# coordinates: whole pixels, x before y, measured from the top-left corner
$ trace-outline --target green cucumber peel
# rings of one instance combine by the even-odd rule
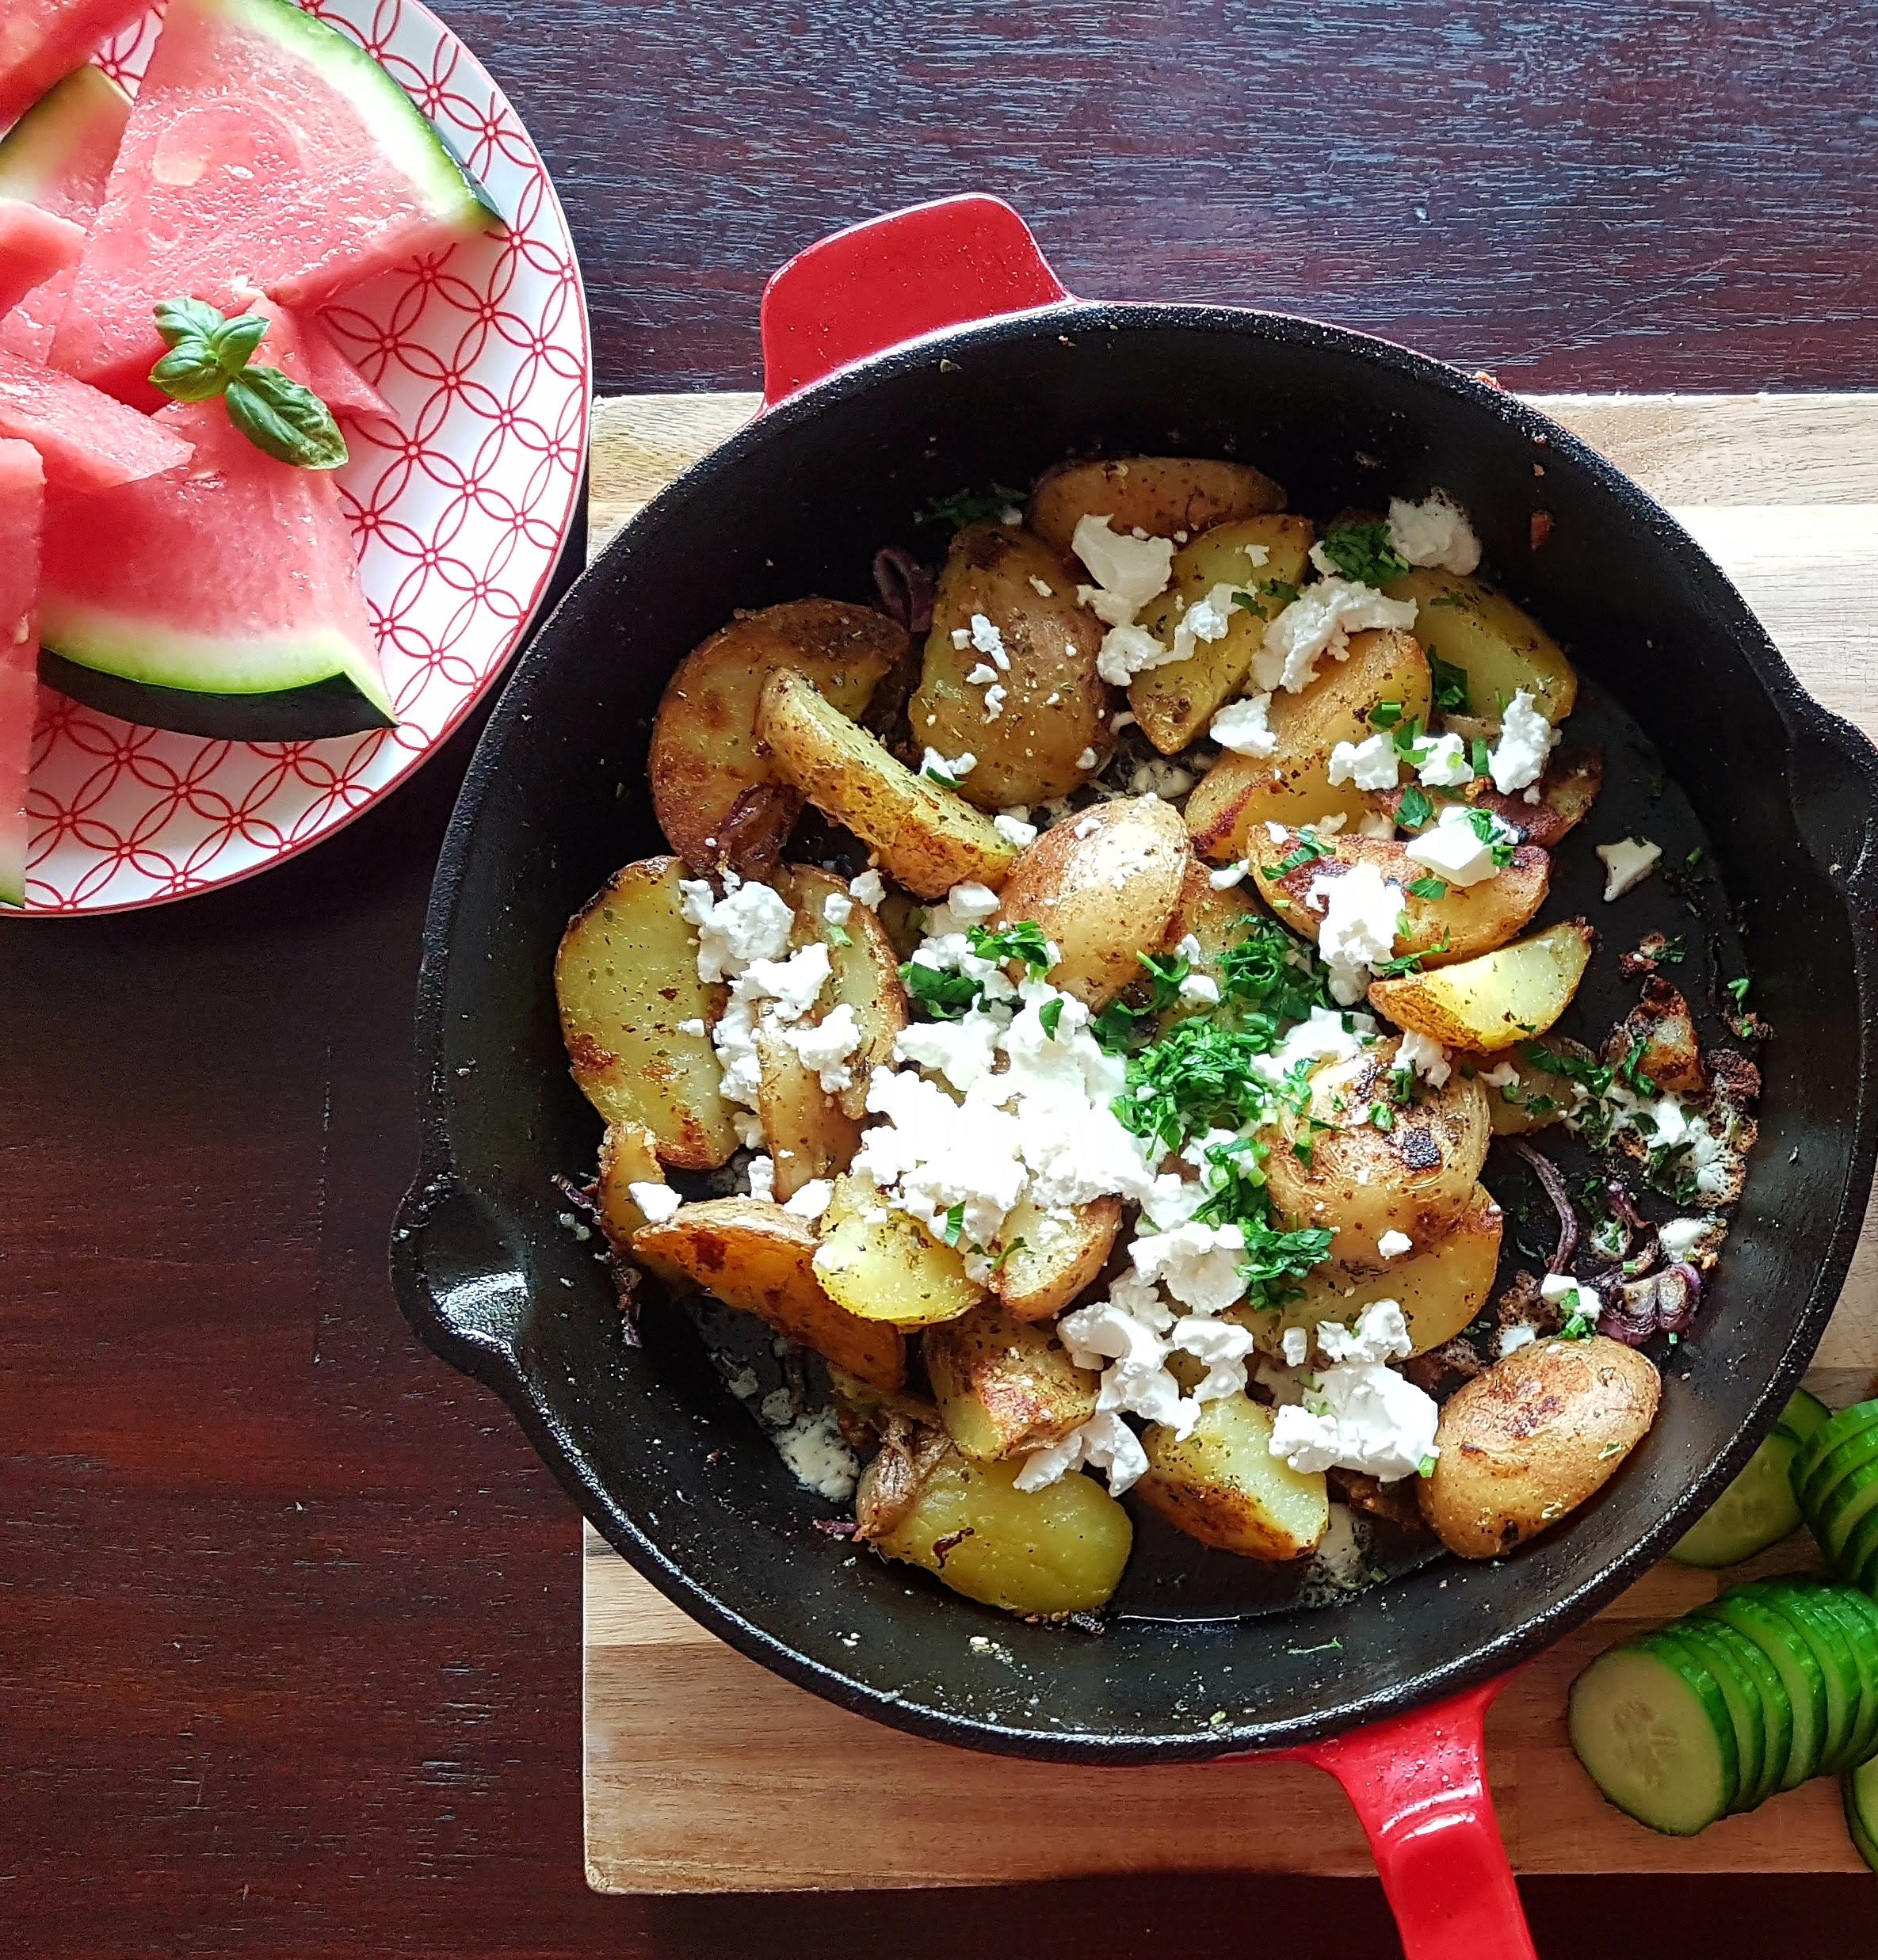
[[[196,403],[221,398],[234,426],[253,444],[273,459],[292,467],[323,471],[336,469],[349,459],[346,443],[329,407],[315,392],[277,368],[250,364],[269,326],[265,317],[253,313],[228,318],[204,302],[182,298],[158,303],[155,310],[158,332],[170,349],[149,373],[151,383],[176,401]]]

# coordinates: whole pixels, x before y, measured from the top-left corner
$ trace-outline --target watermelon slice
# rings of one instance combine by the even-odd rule
[[[496,218],[422,113],[387,73],[357,44],[286,0],[171,0],[163,31],[139,91],[106,194],[53,345],[53,363],[141,406],[158,405],[146,376],[161,352],[151,311],[161,299],[188,296],[239,313],[238,284],[248,281],[287,305],[307,308],[410,257],[488,228]]]
[[[220,399],[167,408],[155,420],[196,445],[190,468],[86,498],[53,498],[48,507],[41,593],[41,680],[74,699],[124,719],[216,739],[309,740],[394,725],[361,590],[353,537],[331,475],[273,461],[240,435]],[[307,382],[310,372],[285,321],[275,322],[258,358]]]
[[[129,112],[131,99],[102,70],[87,64],[63,80],[0,141],[0,196],[25,200],[82,228],[89,228],[100,207]],[[59,273],[32,292],[0,321],[0,348],[43,362],[48,356],[75,274],[75,268]]]
[[[0,196],[0,312],[10,311],[32,291],[78,263],[86,242],[83,229],[25,200]]]
[[[191,448],[181,433],[55,370],[0,350],[0,437],[30,440],[44,458],[48,480],[54,489],[85,492],[105,489],[179,468],[190,459]]]
[[[296,314],[292,325],[303,347],[309,371],[308,385],[323,398],[336,418],[355,420],[375,416],[395,422],[391,406],[377,388],[352,364],[315,315]]]
[[[0,440],[0,903],[23,907],[27,841],[26,794],[36,708],[36,617],[44,481],[40,456],[29,443]]]
[[[148,0],[6,0],[3,24],[0,24],[0,127],[13,122],[64,77],[78,69],[104,44],[147,12]]]

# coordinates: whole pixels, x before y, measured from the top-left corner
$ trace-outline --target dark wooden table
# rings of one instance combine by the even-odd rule
[[[30,1955],[158,1954],[929,1956],[1017,1943],[1030,1960],[1133,1954],[1169,1938],[1216,1951],[1380,1956],[1395,1950],[1375,1886],[1323,1882],[1125,1882],[1008,1894],[681,1902],[601,1901],[583,1890],[579,1842],[577,1520],[495,1401],[428,1358],[406,1333],[385,1281],[387,1223],[414,1156],[407,1016],[429,874],[467,749],[461,740],[412,787],[322,850],[250,886],[132,919],[0,930],[0,1951]],[[1530,388],[1858,388],[1878,366],[1878,7],[1685,0],[1394,0],[1109,6],[1095,0],[806,0],[781,10],[708,8],[689,0],[485,2],[445,10],[512,93],[555,168],[586,260],[603,386],[634,390],[754,383],[757,296],[779,260],[842,222],[938,193],[983,186],[1018,203],[1076,290],[1274,303],[1388,333]],[[1695,1960],[1789,1944],[1799,1924],[1811,1950],[1870,1951],[1870,1890],[1863,1880],[1546,1882],[1528,1888],[1542,1950]]]

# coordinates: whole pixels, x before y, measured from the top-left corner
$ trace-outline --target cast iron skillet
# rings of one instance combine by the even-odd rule
[[[1496,388],[1395,346],[1301,319],[1218,307],[1088,304],[1069,299],[1007,207],[970,197],[895,215],[825,242],[780,273],[765,302],[768,411],[642,512],[563,601],[510,681],[472,761],[436,878],[418,1009],[425,1156],[394,1234],[394,1276],[412,1325],[441,1356],[497,1390],[586,1516],[666,1595],[743,1652],[828,1699],[920,1735],[1018,1756],[1109,1765],[1200,1759],[1301,1745],[1352,1783],[1414,1948],[1433,1953],[1463,1927],[1475,1956],[1528,1952],[1479,1783],[1479,1721],[1497,1676],[1577,1625],[1660,1554],[1746,1460],[1800,1378],[1842,1287],[1871,1177],[1878,1109],[1870,1084],[1878,1039],[1878,751],[1808,699],[1727,579],[1660,508],[1570,435]],[[661,849],[644,780],[649,721],[674,665],[731,613],[815,592],[863,599],[872,554],[926,499],[993,479],[1018,485],[1066,453],[1172,451],[1255,459],[1319,515],[1388,486],[1442,484],[1475,516],[1491,563],[1649,731],[1712,841],[1754,961],[1756,1004],[1781,1035],[1766,1049],[1762,1138],[1724,1264],[1649,1440],[1598,1501],[1502,1563],[1439,1562],[1315,1615],[1175,1623],[1122,1618],[1101,1638],[991,1615],[811,1529],[825,1512],[764,1445],[677,1314],[649,1317],[644,1348],[625,1345],[606,1274],[563,1225],[552,1176],[591,1164],[598,1128],[569,1080],[549,981],[566,920],[621,862]],[[1353,1739],[1346,1733],[1467,1691],[1445,1709]],[[992,1668],[967,1642],[989,1630],[1012,1657]],[[1530,518],[1543,508],[1553,529],[1535,551]]]

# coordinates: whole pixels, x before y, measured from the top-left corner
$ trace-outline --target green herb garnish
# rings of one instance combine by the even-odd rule
[[[1419,973],[1427,957],[1449,951],[1452,932],[1445,930],[1441,940],[1437,944],[1419,952],[1401,955],[1379,963],[1372,970],[1379,978],[1389,978],[1404,977]]]
[[[1495,868],[1503,868],[1511,863],[1517,846],[1515,841],[1501,834],[1506,827],[1492,811],[1476,807],[1468,810],[1466,819],[1479,839],[1488,845]]]
[[[1432,800],[1419,785],[1411,784],[1402,794],[1397,809],[1397,821],[1406,828],[1418,830],[1431,821],[1434,813]]]
[[[1064,1006],[1063,999],[1058,997],[1046,1002],[1039,1012],[1039,1020],[1048,1039],[1054,1040],[1057,1038]]]
[[[962,1202],[954,1204],[946,1213],[941,1236],[947,1245],[956,1247],[963,1234],[965,1207]]]
[[[825,922],[826,936],[829,943],[838,948],[848,948],[853,945],[853,938],[845,926],[831,922]]]
[[[1265,868],[1265,875],[1269,879],[1277,881],[1316,860],[1333,856],[1332,846],[1325,843],[1312,831],[1307,829],[1299,833],[1299,846],[1276,866]]]
[[[1052,963],[1049,944],[1040,926],[1032,921],[1023,921],[992,931],[975,925],[968,929],[968,939],[971,951],[979,957],[1000,963],[1020,959],[1034,975],[1046,974]]]
[[[196,404],[220,397],[232,424],[254,446],[278,462],[319,471],[336,469],[349,461],[347,445],[330,410],[316,394],[277,368],[251,365],[252,358],[269,330],[269,322],[260,314],[246,314],[227,319],[218,310],[196,299],[181,299],[160,302],[154,310],[158,331],[169,350],[149,372],[151,383],[175,401]]]
[[[1410,895],[1429,901],[1440,901],[1446,897],[1449,887],[1445,882],[1436,877],[1423,876],[1411,882],[1407,889]]]
[[[1235,605],[1265,620],[1269,620],[1297,600],[1300,593],[1296,583],[1273,578],[1258,583],[1251,592],[1235,591],[1232,596]]]
[[[900,966],[900,977],[908,994],[932,1019],[959,1019],[979,1003],[983,983],[965,974],[939,969],[922,962],[910,961]]]
[[[1601,1098],[1607,1094],[1615,1077],[1611,1068],[1581,1057],[1551,1049],[1536,1041],[1521,1044],[1521,1054],[1532,1065],[1548,1073],[1581,1084],[1592,1096]]]
[[[915,526],[942,525],[955,530],[999,516],[1006,509],[1022,506],[1023,494],[994,482],[983,493],[961,490],[947,497],[934,499],[914,515]]]
[[[1726,982],[1727,990],[1732,997],[1738,1010],[1743,1007],[1751,986],[1751,978],[1748,976],[1742,976]]]
[[[1391,544],[1388,525],[1380,521],[1335,526],[1323,538],[1322,552],[1349,579],[1377,589],[1406,575],[1411,569],[1409,562]]]
[[[1466,669],[1447,662],[1430,650],[1427,654],[1433,685],[1433,704],[1443,712],[1466,714],[1472,711]],[[1445,595],[1429,603],[1460,604],[1460,600]]]

